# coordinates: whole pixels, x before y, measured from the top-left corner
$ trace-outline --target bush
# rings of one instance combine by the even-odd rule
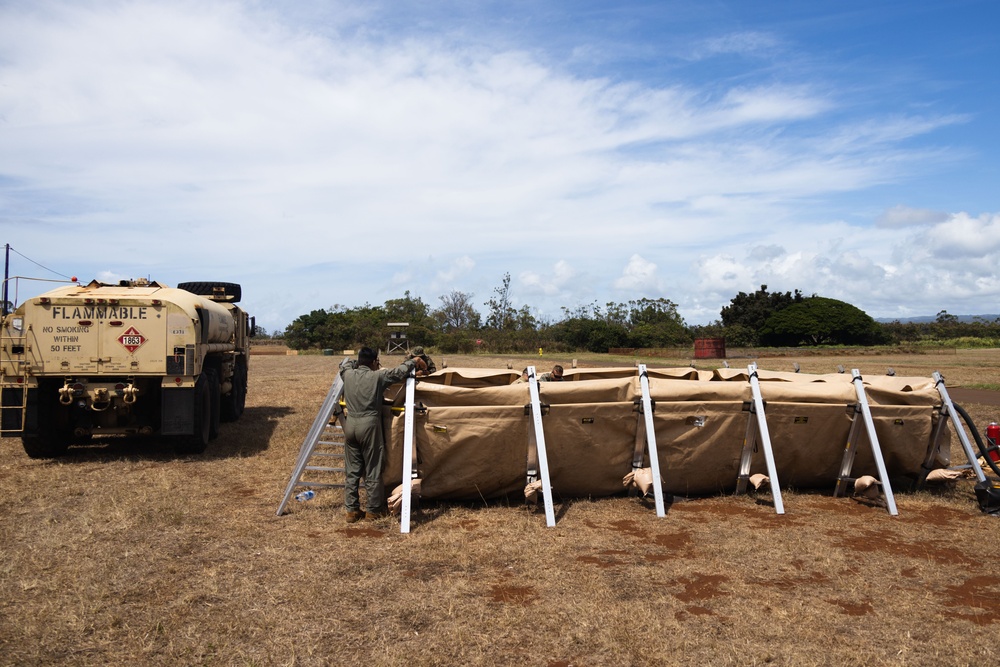
[[[449,354],[471,354],[477,351],[476,339],[466,332],[456,331],[438,335],[437,349],[442,353]]]

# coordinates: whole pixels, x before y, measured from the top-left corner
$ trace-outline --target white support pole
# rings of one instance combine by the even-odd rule
[[[528,375],[532,415],[538,456],[539,470],[542,482],[543,500],[547,527],[555,527],[555,520],[546,450],[538,385],[535,366],[528,366]]]
[[[665,513],[659,461],[653,421],[653,411],[647,371],[645,364],[640,364],[638,369],[642,394],[642,403],[646,435],[646,440],[653,478],[654,497],[657,517],[664,517]]]
[[[932,375],[949,417],[962,445],[972,470],[975,472],[978,482],[986,482],[986,476],[978,462],[978,458],[974,453],[971,445],[948,393],[943,376],[939,372],[935,371]]]
[[[410,532],[410,524],[412,485],[415,471],[413,465],[414,435],[414,418],[415,372],[412,368],[406,380],[404,416],[404,436],[402,478],[402,503],[400,517],[400,532],[406,534]]]
[[[763,401],[760,390],[756,364],[751,363],[748,367],[748,372],[756,415],[756,419],[765,456],[775,508],[777,514],[784,514],[784,510],[778,478],[765,414]]]
[[[890,515],[897,516],[898,512],[885,466],[883,457],[875,429],[861,374],[858,369],[852,369],[852,376],[869,441],[879,474],[879,480],[882,484],[888,511]]]

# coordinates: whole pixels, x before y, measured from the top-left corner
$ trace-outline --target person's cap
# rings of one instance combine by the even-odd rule
[[[419,356],[424,354],[424,348],[421,346],[417,346],[412,349],[411,353],[415,356]]]

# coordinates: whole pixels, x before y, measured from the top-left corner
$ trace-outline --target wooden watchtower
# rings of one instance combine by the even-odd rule
[[[402,352],[404,354],[409,354],[409,348],[408,339],[406,334],[409,322],[388,322],[389,334],[386,350],[386,354],[391,354],[396,351]]]

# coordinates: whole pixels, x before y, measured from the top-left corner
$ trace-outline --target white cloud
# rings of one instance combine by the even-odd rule
[[[435,277],[435,284],[441,285],[443,289],[450,291],[458,288],[452,287],[472,272],[476,265],[475,261],[467,255],[463,255],[454,259],[447,268],[438,271]]]
[[[750,267],[737,261],[733,255],[722,254],[701,258],[697,263],[697,284],[707,291],[718,294],[730,293],[734,295],[740,291],[746,291],[745,285],[754,283],[756,279],[754,270]]]
[[[960,213],[934,225],[925,232],[925,241],[932,256],[947,261],[956,260],[964,262],[979,260],[985,260],[990,263],[992,272],[996,272],[998,252],[1000,248],[1000,214],[988,214],[972,217],[965,213]]]
[[[736,53],[734,54],[752,55],[769,52],[779,45],[779,41],[774,34],[756,31],[739,31],[704,40],[702,52],[706,55]]]
[[[883,212],[876,220],[876,225],[880,227],[895,228],[932,225],[948,219],[949,215],[945,212],[914,208],[901,205],[897,205]]]
[[[959,154],[909,143],[966,117],[872,113],[857,118],[826,82],[771,74],[700,83],[677,79],[646,81],[578,74],[552,65],[537,43],[491,48],[470,37],[451,42],[446,33],[401,38],[378,21],[378,9],[346,3],[323,5],[321,25],[304,5],[137,0],[125,3],[0,4],[0,222],[12,243],[73,273],[117,277],[146,276],[172,283],[213,277],[245,283],[244,298],[272,330],[313,309],[342,304],[378,303],[407,289],[429,302],[453,289],[487,296],[506,270],[517,276],[517,297],[552,314],[562,306],[605,300],[612,291],[674,300],[705,312],[713,298],[721,302],[763,283],[860,296],[892,305],[911,300],[943,270],[978,294],[992,290],[986,252],[999,237],[995,217],[950,216],[900,205],[882,214],[875,229],[830,220],[824,206],[831,197],[901,180],[927,157]],[[758,55],[789,48],[779,34],[749,30],[707,36],[702,53]],[[607,259],[632,257],[621,271]]]
[[[636,292],[646,295],[657,296],[662,292],[662,282],[657,272],[657,265],[637,254],[633,254],[623,270],[621,276],[616,279],[613,284],[614,288],[619,291]]]
[[[551,271],[545,274],[532,270],[522,271],[518,276],[518,286],[526,296],[539,295],[551,297],[559,295],[569,295],[579,276],[578,272],[565,260],[558,260],[552,267]]]

